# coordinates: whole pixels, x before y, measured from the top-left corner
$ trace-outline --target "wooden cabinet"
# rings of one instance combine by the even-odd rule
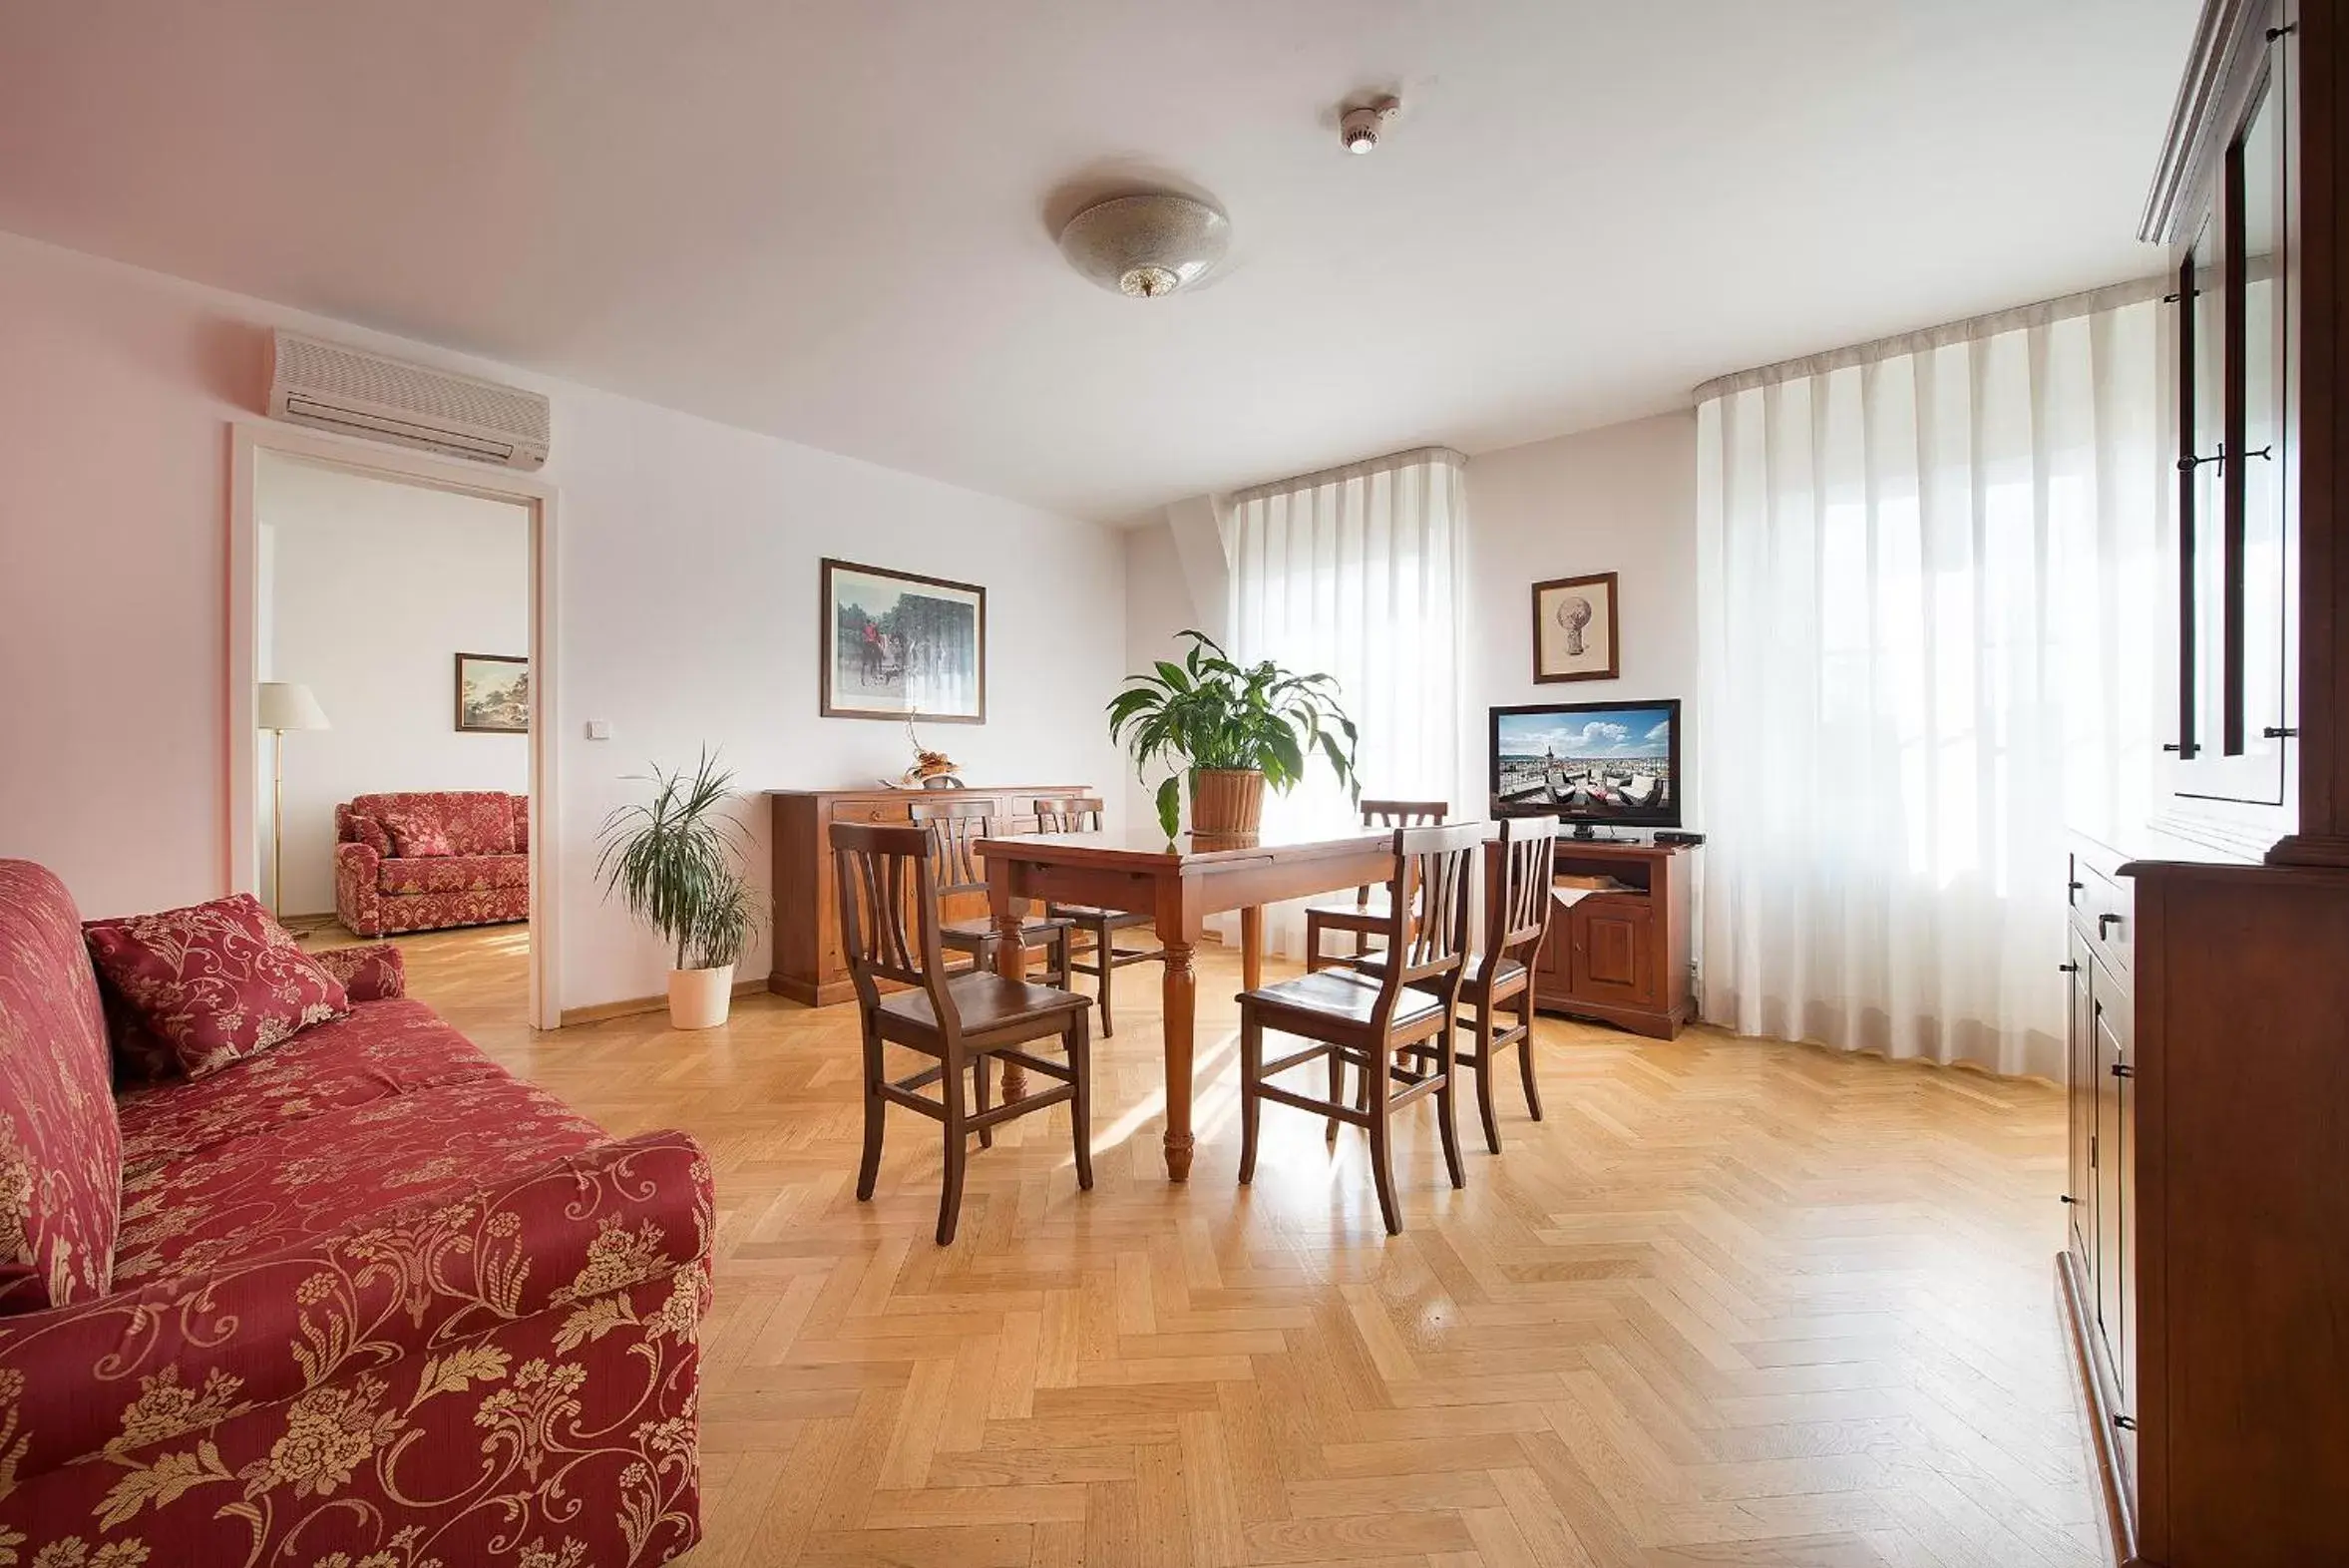
[[[1608,876],[1628,890],[1589,893],[1570,904],[1558,903],[1535,959],[1535,1004],[1542,1010],[1597,1019],[1657,1037],[1673,1038],[1691,1015],[1688,976],[1690,950],[1689,849],[1678,847],[1560,840],[1554,866],[1561,875]]]
[[[2295,1568],[2349,1557],[2349,7],[2306,0],[2208,0],[2196,37],[2142,234],[2170,246],[2174,271],[2175,551],[2163,599],[2176,615],[2175,722],[2157,765],[2167,788],[2155,818],[2116,847],[2081,841],[2071,859],[2068,951],[2070,1140],[2059,1289],[2086,1403],[2115,1561],[2167,1568]]]
[[[913,793],[879,788],[862,791],[769,791],[774,922],[769,990],[809,1005],[827,1005],[852,998],[854,990],[841,944],[829,833],[833,823],[905,823],[911,820]],[[1007,832],[1035,831],[1034,799],[1092,794],[1084,786],[1019,786],[957,791],[956,799],[985,799],[996,805]],[[945,919],[960,919],[987,913],[983,895],[960,895],[941,901]]]

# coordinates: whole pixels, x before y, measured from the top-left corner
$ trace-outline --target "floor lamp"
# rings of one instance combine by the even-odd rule
[[[282,920],[282,772],[283,734],[289,730],[325,730],[331,725],[308,686],[296,683],[262,682],[259,686],[257,727],[273,733],[273,793],[271,822],[272,844],[272,913]]]

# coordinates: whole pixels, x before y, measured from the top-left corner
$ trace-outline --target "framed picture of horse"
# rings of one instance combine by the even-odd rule
[[[927,721],[983,723],[985,716],[986,597],[985,588],[826,558],[821,562],[821,710],[822,716],[898,720],[915,714]]]

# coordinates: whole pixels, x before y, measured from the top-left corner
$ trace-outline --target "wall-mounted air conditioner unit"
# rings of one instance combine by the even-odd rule
[[[522,470],[542,469],[550,447],[550,402],[542,395],[463,375],[418,366],[278,329],[271,337],[268,415],[294,422]]]

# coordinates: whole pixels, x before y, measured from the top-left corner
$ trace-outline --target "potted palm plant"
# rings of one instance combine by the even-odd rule
[[[675,954],[666,991],[671,1025],[682,1030],[723,1025],[729,1014],[734,969],[760,921],[755,896],[742,875],[743,835],[739,823],[722,812],[734,779],[705,747],[694,772],[653,770],[637,780],[651,786],[651,799],[616,809],[602,825],[596,875],[608,897],[617,896],[630,913],[656,931]]]
[[[1156,791],[1158,819],[1171,840],[1178,831],[1183,790],[1188,783],[1194,836],[1210,839],[1252,836],[1260,830],[1264,788],[1286,793],[1304,778],[1310,755],[1318,751],[1358,801],[1361,788],[1355,771],[1357,727],[1338,702],[1337,682],[1326,673],[1296,674],[1269,660],[1244,668],[1203,632],[1187,629],[1178,634],[1192,643],[1182,661],[1158,660],[1152,673],[1131,676],[1107,709],[1111,736],[1127,747],[1141,776],[1155,761],[1172,769]]]

